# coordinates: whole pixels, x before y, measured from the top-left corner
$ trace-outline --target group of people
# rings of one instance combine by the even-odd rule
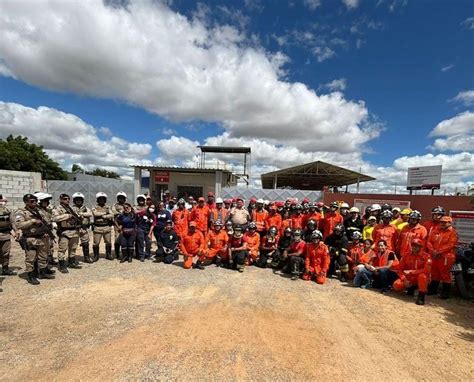
[[[51,207],[51,194],[40,192],[23,196],[25,206],[14,211],[9,210],[0,194],[0,257],[3,275],[10,276],[16,274],[9,267],[11,235],[18,241],[26,254],[25,260],[28,283],[38,285],[41,279],[54,279],[55,267],[62,273],[68,273],[68,268],[81,269],[76,253],[77,247],[81,245],[84,263],[98,262],[100,241],[105,241],[105,259],[131,263],[134,258],[144,261],[152,258],[152,240],[156,241],[155,261],[170,264],[183,256],[183,268],[203,269],[212,264],[243,272],[246,266],[266,267],[289,274],[292,280],[312,280],[323,285],[328,277],[338,277],[343,283],[351,280],[354,286],[362,288],[379,287],[383,293],[391,289],[413,295],[418,288],[416,303],[423,306],[426,294],[437,294],[441,285],[441,299],[450,296],[451,278],[450,270],[455,260],[455,249],[458,238],[451,219],[442,207],[434,207],[431,219],[421,224],[421,213],[408,208],[401,210],[388,204],[374,204],[362,211],[345,203],[331,202],[328,207],[323,203],[292,199],[273,202],[252,198],[246,207],[243,198],[227,199],[215,198],[211,191],[206,197],[177,199],[166,193],[161,201],[155,202],[151,196],[138,195],[134,204],[129,203],[125,192],[118,192],[114,205],[107,204],[108,196],[102,192],[96,193],[96,204],[92,209],[84,205],[84,195],[78,192],[71,195],[61,194],[57,206]],[[93,238],[92,250],[90,254],[90,234]],[[112,252],[112,231],[114,248]],[[57,253],[54,244],[57,240]]]

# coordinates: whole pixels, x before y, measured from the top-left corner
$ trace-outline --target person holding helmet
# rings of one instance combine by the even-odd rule
[[[229,257],[228,246],[229,238],[226,231],[223,229],[223,224],[221,220],[215,220],[212,228],[209,232],[207,236],[206,241],[207,251],[202,255],[200,260],[204,265],[208,265],[214,263],[219,267],[222,263],[227,266],[229,262]],[[219,197],[216,201],[216,205],[219,199]]]
[[[344,225],[348,239],[352,241],[353,233],[357,232],[362,233],[364,227],[362,221],[360,217],[359,210],[357,207],[353,207],[349,209],[349,215],[344,221]]]
[[[133,206],[134,211],[137,213],[143,210],[147,207],[146,202],[146,196],[143,194],[141,194],[137,196],[136,201],[136,205]]]
[[[79,230],[79,240],[82,250],[84,262],[88,263],[92,263],[93,261],[90,256],[89,237],[89,229],[91,224],[92,212],[88,207],[84,205],[85,198],[83,194],[79,192],[77,192],[72,195],[73,204],[71,208],[81,219],[81,226]]]
[[[269,227],[274,227],[277,229],[279,236],[282,230],[282,219],[281,215],[277,212],[277,208],[275,205],[271,205],[269,208],[268,214],[267,218],[265,222],[265,226],[267,231],[271,228]]]
[[[79,269],[81,268],[76,259],[75,255],[79,240],[79,231],[82,226],[82,220],[69,205],[70,199],[69,195],[63,193],[60,196],[60,204],[53,209],[52,219],[58,226],[57,232],[58,236],[58,251],[59,265],[58,270],[62,273],[68,273],[68,268]]]
[[[427,234],[430,234],[432,230],[438,229],[440,225],[440,219],[447,214],[444,208],[440,206],[438,206],[432,209],[432,219],[429,221],[424,222],[423,225],[426,229],[427,230]]]
[[[52,234],[47,222],[44,218],[43,214],[38,207],[38,198],[32,194],[26,194],[23,198],[25,206],[17,210],[14,217],[14,224],[16,228],[22,231],[22,238],[25,244],[24,248],[25,252],[25,270],[27,273],[27,281],[32,285],[40,285],[38,278],[50,279],[54,279],[54,271],[48,269],[48,255],[50,248],[49,234]],[[38,272],[35,272],[36,263],[38,267]]]
[[[264,208],[264,200],[262,199],[258,199],[256,203],[256,206],[254,210],[252,210],[251,215],[251,219],[256,225],[256,231],[259,235],[261,240],[265,234],[266,230],[265,223],[268,217],[268,213]]]
[[[215,222],[219,221],[222,223],[226,222],[228,217],[229,212],[223,205],[223,199],[218,197],[215,201],[215,205],[210,211],[210,223],[211,227],[213,227]]]
[[[193,208],[190,215],[190,221],[194,221],[196,224],[196,229],[202,233],[204,237],[207,235],[209,221],[210,219],[210,210],[206,203],[204,197],[198,197],[198,205]]]
[[[272,226],[267,230],[267,234],[263,237],[260,250],[260,256],[257,265],[262,268],[266,268],[268,264],[268,260],[273,256],[278,247],[279,236],[277,227]]]
[[[293,241],[293,233],[291,227],[286,227],[283,231],[282,235],[278,241],[277,249],[273,255],[271,266],[274,269],[280,269],[286,267],[288,258],[284,258],[283,255],[289,247]]]
[[[431,272],[432,261],[428,253],[426,253],[423,249],[425,241],[419,238],[414,238],[411,243],[411,252],[401,258],[397,271],[399,279],[393,283],[393,288],[395,291],[402,292],[407,289],[407,295],[413,295],[417,286],[419,291],[416,303],[418,305],[425,305],[425,295],[427,291],[429,281]]]
[[[259,257],[260,251],[260,236],[257,232],[257,226],[255,222],[250,222],[248,226],[248,231],[244,233],[244,240],[247,244],[248,256],[246,261],[246,265],[252,265],[256,263]]]
[[[11,233],[13,229],[11,211],[6,205],[7,199],[0,194],[0,263],[2,267],[0,275],[9,276],[13,276],[17,274],[9,268],[9,264],[11,244]]]
[[[328,247],[322,242],[323,236],[319,230],[312,231],[311,239],[311,243],[306,244],[305,255],[305,271],[303,275],[303,279],[308,281],[313,279],[318,284],[323,285],[326,281],[326,275],[329,267],[330,259]]]
[[[419,239],[426,242],[427,235],[427,231],[425,227],[419,223],[421,219],[421,214],[418,210],[413,210],[409,217],[408,224],[401,231],[397,243],[397,253],[399,258],[403,258],[403,256],[408,255],[412,252],[411,248],[411,244],[414,239]]]
[[[343,217],[339,214],[338,209],[338,202],[331,202],[329,212],[325,213],[324,217],[322,221],[322,227],[323,236],[324,240],[332,234],[335,226],[339,224],[343,224]]]
[[[174,211],[173,210],[172,219],[177,234],[180,238],[187,234],[188,229],[188,225],[190,217],[190,212],[186,208],[186,203],[184,199],[180,197],[177,204],[178,208]]]
[[[242,232],[242,227],[239,225],[235,225],[233,231],[233,233],[229,240],[229,261],[232,266],[240,272],[243,272],[245,268],[245,263],[248,256],[247,242],[244,240],[244,236]]]
[[[180,250],[184,257],[183,268],[185,269],[189,269],[193,268],[202,270],[204,269],[199,258],[205,253],[206,249],[206,245],[204,237],[201,231],[197,229],[197,224],[195,221],[191,221],[187,232],[181,239],[179,246]],[[193,264],[193,260],[196,256],[197,260],[196,264]]]
[[[458,234],[454,227],[452,227],[452,218],[447,216],[440,217],[440,228],[431,231],[426,243],[426,248],[432,259],[431,282],[428,291],[428,295],[436,294],[438,290],[440,282],[442,283],[442,291],[440,298],[445,299],[449,298],[451,285],[451,269],[456,259],[455,248],[458,242]]]
[[[328,276],[330,277],[335,274],[336,266],[340,269],[340,275],[339,280],[343,282],[347,281],[347,275],[349,268],[347,261],[347,251],[349,244],[347,236],[346,236],[343,224],[337,224],[334,228],[333,233],[326,238],[325,243],[328,247],[330,256],[330,263],[328,271]]]
[[[120,244],[121,240],[119,232],[119,227],[117,221],[117,217],[124,212],[124,205],[127,199],[127,193],[121,191],[116,194],[116,198],[117,202],[112,206],[112,211],[114,215],[114,248],[115,258],[120,261]],[[113,258],[106,258],[113,261]]]
[[[112,253],[111,234],[115,216],[110,206],[106,205],[107,195],[103,192],[97,192],[96,197],[97,204],[92,210],[92,215],[94,220],[93,231],[93,248],[94,262],[99,261],[99,247],[102,240],[104,238],[106,258],[109,260],[113,260]]]
[[[393,222],[392,224],[396,227],[398,232],[400,233],[403,228],[408,224],[409,217],[412,211],[412,209],[408,208],[406,208],[400,211],[400,217]]]
[[[304,258],[305,254],[306,244],[302,239],[302,232],[298,229],[293,232],[293,240],[288,249],[283,252],[283,258],[288,260],[288,266],[282,271],[286,273],[291,273],[292,277],[290,278],[293,280],[297,280],[304,267],[305,262]]]
[[[388,250],[395,251],[398,238],[398,233],[397,229],[394,225],[390,224],[393,216],[391,211],[386,210],[380,214],[381,220],[382,222],[376,225],[373,232],[373,239],[375,248],[377,248],[380,241],[383,240],[387,243]]]
[[[367,221],[367,225],[365,226],[364,227],[362,232],[363,240],[369,240],[373,241],[373,232],[377,224],[377,220],[375,216],[370,216]]]
[[[165,224],[165,228],[160,232],[157,244],[158,248],[156,252],[156,256],[157,262],[163,261],[166,264],[170,264],[179,258],[178,250],[179,240],[178,236],[176,232],[173,228],[173,222],[169,219]],[[142,258],[140,255],[140,259],[142,262]]]

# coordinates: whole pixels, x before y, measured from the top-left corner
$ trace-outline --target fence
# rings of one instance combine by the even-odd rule
[[[260,199],[273,201],[277,200],[284,201],[288,198],[296,198],[300,201],[307,197],[310,201],[315,202],[322,200],[322,192],[318,191],[297,190],[283,189],[261,189],[241,187],[222,188],[222,198],[231,198],[240,197],[247,201],[253,197]]]
[[[4,170],[0,170],[0,193],[4,197],[8,199],[8,207],[19,207],[23,206],[23,198],[24,194],[31,193],[37,191],[42,191],[43,187],[41,177],[41,173],[16,171]]]

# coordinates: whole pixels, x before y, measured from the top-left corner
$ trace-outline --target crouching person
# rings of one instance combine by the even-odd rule
[[[248,257],[247,243],[244,239],[244,235],[242,233],[242,227],[238,225],[234,227],[233,234],[230,239],[229,254],[231,265],[232,263],[235,270],[236,268],[239,272],[243,272],[245,267],[245,262]]]
[[[277,229],[275,226],[271,226],[266,234],[263,239],[260,250],[260,256],[257,265],[262,268],[266,268],[269,260],[275,253],[278,247],[279,238]]]
[[[271,267],[274,269],[279,269],[285,267],[287,262],[287,257],[285,260],[283,257],[284,252],[288,249],[293,240],[292,233],[292,228],[288,227],[284,229],[283,234],[279,239],[276,251],[273,253]]]
[[[213,229],[209,231],[206,241],[206,245],[208,245],[208,249],[201,259],[204,265],[209,265],[215,263],[217,267],[222,264],[227,265],[229,262],[229,257],[228,244],[229,238],[226,231],[223,229],[223,224],[220,220],[216,220],[213,225]]]
[[[180,250],[184,257],[183,268],[187,269],[194,268],[202,270],[204,267],[199,259],[205,252],[205,240],[203,235],[200,231],[196,229],[197,225],[195,221],[190,221],[187,233],[181,237]],[[196,264],[193,264],[194,257],[198,258]]]
[[[311,235],[311,243],[306,244],[305,271],[303,278],[305,280],[312,280],[321,285],[326,282],[326,275],[330,261],[329,251],[327,246],[322,242],[323,236],[319,230],[314,230]]]
[[[156,253],[157,261],[162,261],[166,264],[170,264],[179,258],[178,251],[179,238],[176,232],[173,228],[173,222],[170,220],[166,221],[164,229],[160,233],[158,237],[158,243],[157,241],[158,248]],[[144,261],[143,256],[139,260]]]
[[[284,253],[283,257],[288,259],[288,266],[287,272],[292,274],[291,280],[297,280],[304,266],[305,262],[304,258],[305,254],[306,243],[302,240],[301,235],[301,231],[297,229],[293,234],[293,242],[289,247]]]
[[[399,279],[393,283],[393,289],[400,292],[406,290],[408,295],[413,295],[416,288],[418,287],[418,296],[416,302],[417,305],[424,305],[425,301],[425,295],[427,291],[431,269],[431,259],[428,253],[424,252],[423,249],[424,244],[422,240],[417,238],[412,240],[411,245],[411,253],[402,257],[398,267],[398,272]]]

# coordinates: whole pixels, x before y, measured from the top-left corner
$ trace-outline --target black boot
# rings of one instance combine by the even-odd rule
[[[66,266],[66,261],[64,260],[59,260],[59,264],[58,269],[61,273],[68,273],[67,264]]]
[[[115,243],[114,245],[114,249],[115,257],[117,260],[121,260],[120,245],[119,243]],[[123,254],[122,255],[123,257]]]
[[[74,269],[82,269],[82,268],[76,260],[76,258],[74,257],[70,257],[68,260],[68,267]]]
[[[39,278],[42,279],[55,279],[55,276],[50,274],[44,270],[46,269],[44,268],[39,270]]]
[[[128,259],[128,252],[127,248],[123,248],[122,251],[122,255],[120,261],[120,263],[123,263],[127,261]]]
[[[81,244],[84,260],[84,262],[88,263],[92,263],[94,261],[90,258],[89,247],[89,243],[85,243]]]
[[[408,287],[406,291],[406,295],[410,296],[414,296],[415,290],[416,290],[416,286],[410,286],[412,287]],[[423,294],[424,296],[424,291]],[[421,291],[420,293],[422,293]]]
[[[114,259],[112,255],[112,249],[111,244],[106,244],[105,250],[106,252],[106,259],[108,260],[112,260]]]
[[[450,297],[450,293],[451,285],[450,283],[444,283],[443,281],[442,286],[442,291],[440,295],[440,299],[447,299]]]
[[[347,272],[343,272],[341,271],[339,280],[342,282],[346,282],[347,280]]]
[[[127,249],[127,254],[128,262],[131,263],[133,258],[135,254],[135,252],[134,248],[127,248],[126,251]]]
[[[418,295],[416,302],[417,305],[424,305],[425,303],[425,292],[419,292]]]
[[[99,246],[93,246],[93,254],[94,256],[93,261],[96,262],[99,260]]]
[[[51,255],[49,255],[48,258],[48,264],[52,266],[57,266],[58,264],[58,262],[54,260],[53,256]]]
[[[39,285],[40,283],[38,279],[37,280],[35,271],[32,271],[27,273],[27,281],[32,285]]]
[[[3,265],[2,268],[2,275],[5,276],[15,276],[16,274],[17,273],[10,269],[8,265]]]
[[[204,270],[205,269],[200,260],[198,260],[194,266],[195,270],[196,269]]]
[[[45,273],[50,275],[54,275],[56,271],[47,267],[43,269]]]
[[[426,294],[429,295],[436,295],[438,292],[440,281],[431,281],[431,283],[429,285],[428,290]]]

